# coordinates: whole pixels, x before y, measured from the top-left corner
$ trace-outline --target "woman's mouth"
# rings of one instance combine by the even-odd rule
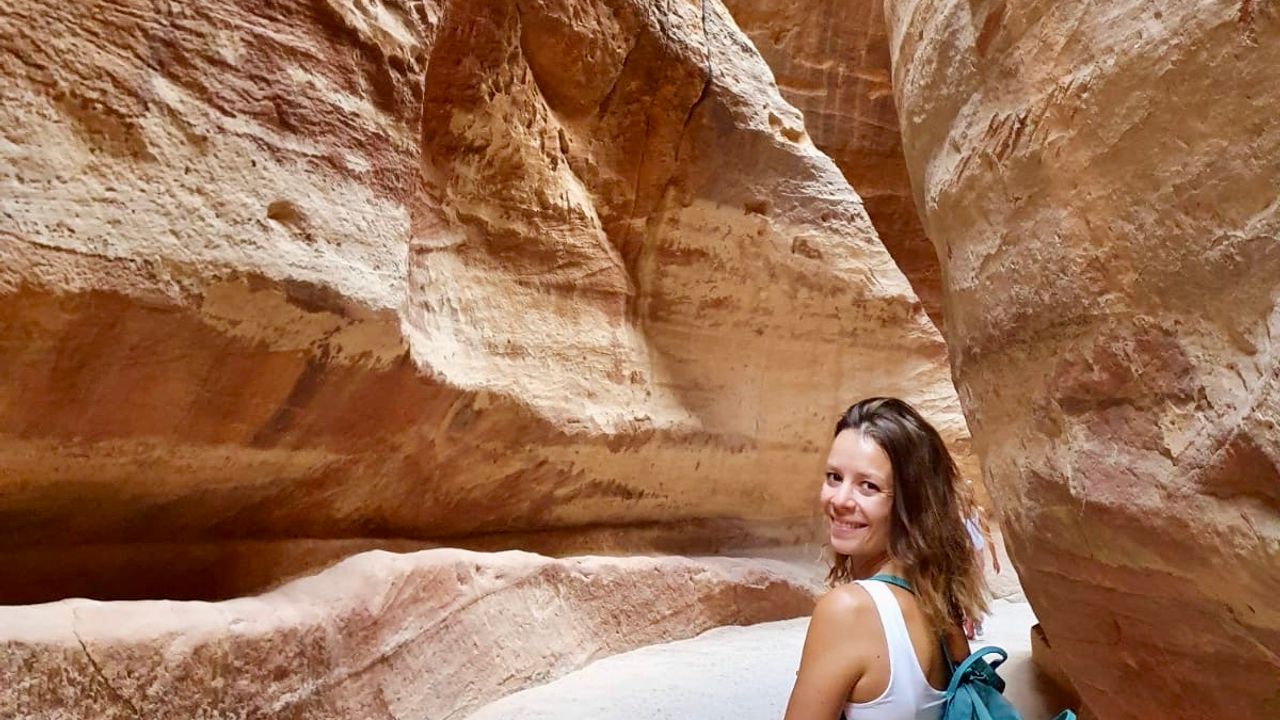
[[[831,518],[831,528],[833,533],[850,534],[856,531],[866,528],[867,524],[854,521],[848,521]]]

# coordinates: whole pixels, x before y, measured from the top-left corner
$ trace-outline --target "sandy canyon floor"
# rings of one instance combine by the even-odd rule
[[[795,676],[809,618],[793,620],[717,628],[691,639],[650,646],[606,658],[547,684],[521,691],[488,705],[469,717],[473,720],[776,720],[782,717]],[[1037,622],[1034,612],[1025,599],[1000,541],[1002,574],[987,574],[995,600],[982,637],[971,646],[993,645],[1006,649],[1010,658],[1000,671],[1007,684],[1006,695],[1027,719],[1049,718],[1067,705],[1067,698],[1031,661],[1030,628]],[[817,582],[823,571],[813,547],[774,550],[767,555],[804,567]]]
[[[737,627],[721,627],[692,639],[652,646],[607,658],[548,684],[522,691],[491,704],[471,716],[471,720],[644,720],[674,719],[727,720],[776,720],[783,715],[798,664],[808,618]],[[1029,632],[1036,619],[1027,602],[997,600],[983,638],[975,643],[1002,646],[1011,656],[1001,672],[1008,683],[1006,694],[1026,718],[1048,718],[1066,705],[1053,686],[1031,662]]]

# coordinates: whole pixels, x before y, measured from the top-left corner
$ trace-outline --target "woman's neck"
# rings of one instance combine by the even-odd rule
[[[884,574],[904,577],[904,569],[898,562],[887,556],[880,556],[872,558],[860,559],[851,557],[855,578],[864,579],[880,574]]]

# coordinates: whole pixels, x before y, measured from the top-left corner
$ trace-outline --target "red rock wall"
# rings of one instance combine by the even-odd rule
[[[887,4],[906,154],[928,231],[945,259],[948,337],[957,384],[1026,591],[1063,668],[1088,705],[1103,719],[1280,718],[1280,430],[1280,368],[1276,353],[1280,234],[1280,14],[1267,3],[1092,3],[895,0]]]

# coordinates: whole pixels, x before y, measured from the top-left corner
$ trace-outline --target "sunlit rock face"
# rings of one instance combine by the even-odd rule
[[[890,58],[883,0],[812,0],[805,2],[777,2],[773,0],[725,0],[726,7],[769,65],[784,98],[803,112],[806,130],[819,149],[831,157],[862,199],[879,236],[911,284],[934,323],[942,328],[942,283],[939,261],[922,227],[913,198],[903,153],[890,79]]]
[[[102,603],[79,599],[34,606],[0,608],[0,675],[0,704],[8,717],[73,718],[201,717],[236,718],[463,718],[486,702],[576,669],[595,659],[651,643],[692,636],[719,625],[757,623],[802,616],[812,610],[813,587],[786,564],[757,560],[662,558],[582,558],[556,560],[521,552],[486,554],[441,549],[408,554],[374,552],[357,555],[321,573],[260,596],[214,603],[159,601]]]
[[[576,2],[218,2],[162,8],[144,2],[58,6],[22,0],[3,9],[5,101],[0,108],[0,208],[6,220],[0,251],[0,472],[5,548],[28,567],[91,544],[117,567],[183,554],[174,543],[209,544],[395,538],[503,546],[502,538],[547,537],[546,552],[595,543],[680,551],[808,539],[822,454],[835,415],[860,395],[897,394],[916,402],[963,454],[967,434],[945,365],[945,347],[838,168],[809,141],[801,115],[780,97],[766,65],[717,3]],[[86,594],[102,587],[89,572],[69,591]],[[233,578],[207,593],[223,596],[247,590]]]
[[[1026,589],[1060,662],[1085,701],[1102,718],[1280,718],[1280,451],[1276,297],[1280,284],[1277,202],[1280,166],[1280,15],[1262,3],[1144,3],[967,2],[899,0],[887,4],[906,154],[928,231],[945,259],[948,334],[957,384]]]

